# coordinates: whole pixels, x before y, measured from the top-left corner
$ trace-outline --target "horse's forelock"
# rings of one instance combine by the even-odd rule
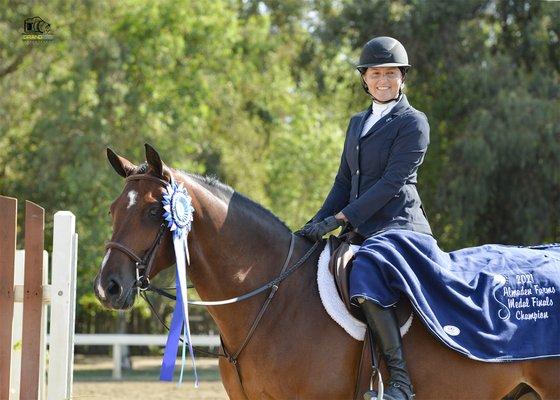
[[[144,174],[148,172],[149,167],[147,163],[145,162],[141,164],[134,170],[134,171],[133,175],[140,174]]]

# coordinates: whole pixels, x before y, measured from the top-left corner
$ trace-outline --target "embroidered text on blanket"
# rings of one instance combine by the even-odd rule
[[[498,316],[503,320],[507,320],[512,316],[519,321],[535,321],[549,318],[551,314],[549,312],[555,303],[552,297],[557,291],[554,285],[539,283],[532,272],[523,274],[516,274],[512,284],[503,287],[502,296],[506,304],[504,304],[498,300],[498,302],[506,308],[499,311]],[[501,315],[503,310],[506,315]],[[508,281],[505,276],[505,281]]]

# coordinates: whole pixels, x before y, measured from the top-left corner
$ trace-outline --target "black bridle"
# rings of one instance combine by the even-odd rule
[[[162,221],[157,234],[149,249],[145,253],[143,258],[139,257],[132,249],[117,242],[111,241],[107,242],[104,250],[115,249],[125,254],[135,262],[136,270],[136,281],[134,285],[138,290],[138,292],[143,291],[150,290],[151,286],[149,276],[151,272],[157,249],[160,244],[166,229],[166,224]],[[125,181],[128,182],[138,180],[151,180],[156,182],[165,187],[168,183],[166,181],[150,175],[134,175],[126,178]]]
[[[164,223],[162,223],[152,244],[145,254],[143,258],[141,258],[137,255],[129,248],[117,242],[113,242],[111,241],[106,243],[105,249],[115,249],[120,251],[125,254],[135,262],[136,272],[136,279],[135,286],[140,291],[148,290],[151,286],[149,277],[153,264],[155,258],[155,254],[165,232],[166,227]]]

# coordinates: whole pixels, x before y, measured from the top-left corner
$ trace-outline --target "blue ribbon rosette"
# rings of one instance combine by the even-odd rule
[[[160,376],[160,380],[167,381],[172,381],[179,341],[183,331],[182,360],[179,382],[182,382],[184,369],[186,362],[186,346],[188,345],[195,377],[195,388],[199,385],[191,339],[188,314],[187,285],[186,269],[189,262],[188,244],[187,238],[192,226],[194,209],[192,205],[192,200],[186,189],[172,178],[170,183],[165,188],[162,202],[164,211],[164,218],[168,227],[172,233],[174,249],[176,257],[176,287],[177,291],[175,307],[165,349]]]

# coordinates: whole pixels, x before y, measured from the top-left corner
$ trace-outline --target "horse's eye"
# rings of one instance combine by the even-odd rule
[[[151,217],[159,217],[160,213],[160,208],[158,207],[151,207],[148,212]]]

